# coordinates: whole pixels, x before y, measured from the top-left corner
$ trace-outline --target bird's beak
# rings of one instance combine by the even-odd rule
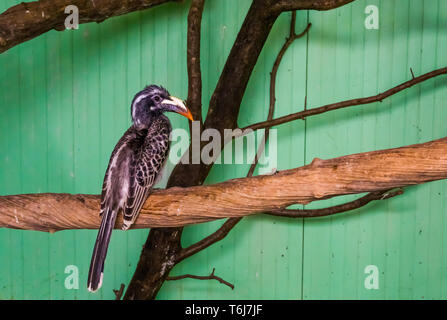
[[[172,111],[184,116],[190,120],[194,122],[193,117],[190,111],[185,105],[182,100],[176,97],[170,95],[169,99],[162,100],[162,104],[167,105],[170,111]]]

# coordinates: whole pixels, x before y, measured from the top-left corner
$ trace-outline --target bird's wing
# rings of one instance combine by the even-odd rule
[[[131,226],[137,217],[145,201],[149,195],[150,191],[157,180],[157,176],[159,175],[168,156],[169,148],[169,131],[164,129],[154,134],[149,134],[145,141],[140,153],[135,157],[130,166],[130,177],[128,195],[124,210],[123,223],[122,229],[125,230]]]
[[[119,154],[122,153],[123,149],[126,148],[130,138],[130,127],[121,138],[116,145],[110,157],[110,158],[103,182],[101,197],[100,216],[107,210],[110,205],[110,201],[113,196],[112,185],[112,177],[118,173],[119,169],[118,163],[119,161]]]

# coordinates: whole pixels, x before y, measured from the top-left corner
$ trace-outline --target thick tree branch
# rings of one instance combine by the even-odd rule
[[[75,5],[79,10],[79,23],[101,22],[111,17],[126,14],[135,11],[147,9],[167,2],[180,1],[178,0],[130,0],[126,1],[118,0],[97,0],[93,1],[85,0],[39,0],[41,1],[25,2],[21,3],[10,8],[0,15],[0,54],[14,46],[29,40],[53,29],[60,30],[65,30],[64,22],[68,15],[65,12],[65,8],[70,5]]]
[[[202,124],[202,81],[201,76],[200,55],[201,33],[201,25],[203,9],[204,9],[205,0],[192,0],[188,16],[187,47],[187,57],[188,79],[188,93],[187,104],[193,115],[195,121],[200,121]]]
[[[38,0],[40,1],[24,2],[10,8],[0,15],[0,53],[5,51],[19,44],[34,38],[53,29],[58,30],[65,30],[64,23],[67,16],[65,12],[65,8],[70,5],[75,5],[79,10],[79,23],[84,23],[95,22],[99,23],[111,17],[122,15],[135,11],[142,10],[168,2],[177,1],[181,0],[130,0],[126,1],[116,0]],[[333,9],[355,0],[318,0],[311,1],[293,0],[265,3],[265,13],[276,16],[283,11],[300,10],[298,9],[326,10]]]
[[[129,284],[123,299],[126,300],[145,300],[154,299],[170,271],[174,266],[175,257],[181,249],[180,242],[182,232],[182,228],[152,228],[144,245],[142,251],[136,270]]]
[[[356,0],[278,0],[272,8],[273,11],[281,12],[285,11],[302,10],[315,10],[322,11],[334,9],[346,5]]]
[[[183,188],[176,187],[168,189],[155,191],[146,202],[135,224],[135,228],[180,226],[229,217],[238,217],[281,209],[293,204],[306,204],[312,201],[343,195],[378,191],[418,184],[447,178],[447,137],[435,141],[398,148],[355,154],[328,160],[315,159],[310,165],[294,169],[281,171],[275,174],[235,179],[216,184]],[[97,213],[99,206],[99,196],[58,194],[31,194],[0,197],[0,226],[12,228],[51,231],[79,228],[98,228],[100,221]]]

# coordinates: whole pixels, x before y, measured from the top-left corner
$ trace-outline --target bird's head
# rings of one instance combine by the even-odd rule
[[[175,112],[184,116],[190,120],[193,121],[192,115],[181,99],[170,95],[166,89],[160,86],[150,85],[143,89],[143,90],[136,94],[132,102],[131,109],[132,121],[137,125],[149,125],[153,119],[165,112]]]

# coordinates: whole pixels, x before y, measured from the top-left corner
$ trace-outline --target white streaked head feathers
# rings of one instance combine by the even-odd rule
[[[150,95],[147,93],[143,93],[134,99],[134,100],[131,107],[132,113],[132,119],[135,120],[136,120],[136,111],[138,103],[142,101],[144,99]]]

